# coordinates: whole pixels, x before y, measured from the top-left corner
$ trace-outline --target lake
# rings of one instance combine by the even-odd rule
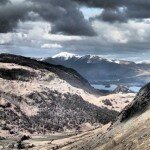
[[[97,89],[103,90],[112,91],[116,89],[117,87],[117,85],[115,84],[110,84],[110,86],[108,86],[101,84],[92,84],[93,87]],[[142,87],[136,86],[130,86],[129,89],[132,90],[132,91],[137,93],[141,88]]]

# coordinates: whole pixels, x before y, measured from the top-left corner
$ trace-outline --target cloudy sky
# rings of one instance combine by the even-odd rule
[[[34,57],[47,57],[63,51],[80,54],[97,54],[105,57],[136,60],[149,60],[150,52],[150,0],[0,0],[0,53],[4,52],[24,55]]]

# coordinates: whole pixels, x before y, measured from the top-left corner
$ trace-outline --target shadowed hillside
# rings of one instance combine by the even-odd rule
[[[41,62],[28,58],[20,56],[16,56],[7,54],[0,54],[0,98],[0,115],[1,121],[0,126],[3,131],[6,131],[7,134],[12,133],[17,135],[21,132],[27,132],[31,134],[36,133],[43,133],[58,132],[68,130],[79,130],[81,125],[85,123],[89,123],[92,127],[96,123],[100,124],[105,124],[113,120],[118,113],[115,111],[100,107],[88,102],[88,100],[93,98],[100,94],[100,92],[91,87],[89,83],[81,76],[77,72],[72,69],[66,68],[62,66],[51,65],[46,63]]]

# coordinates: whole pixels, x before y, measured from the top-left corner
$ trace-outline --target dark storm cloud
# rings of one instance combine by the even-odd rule
[[[8,0],[0,0],[0,5],[10,3],[10,1]]]
[[[105,8],[115,8],[119,6],[119,4],[120,6],[122,2],[119,2],[123,0],[121,0],[73,0],[82,4],[84,4],[88,6],[94,7]]]
[[[104,21],[113,22],[117,21],[122,22],[123,22],[129,19],[143,19],[150,18],[150,1],[148,0],[73,0],[81,4],[88,5],[86,6],[92,7],[96,7],[104,9],[101,15],[96,17],[95,19],[100,19]],[[124,12],[120,11],[119,10],[118,12],[119,8],[126,8],[122,11]]]
[[[91,36],[95,36],[96,34],[88,21],[84,19],[84,17],[78,7],[80,6],[75,3],[75,2],[68,0],[40,0],[26,0],[26,1],[20,4],[14,4],[16,3],[10,4],[6,4],[4,5],[0,4],[0,33],[3,33],[11,31],[15,28],[20,20],[22,21],[27,20],[32,20],[32,19],[31,15],[29,18],[29,13],[32,12],[37,13],[42,19],[51,23],[52,25],[52,33],[58,33],[70,35],[78,35]]]
[[[27,7],[26,7],[23,5],[17,5],[13,6],[10,2],[8,5],[0,5],[0,33],[4,33],[12,31],[17,25],[17,24],[19,20],[22,21],[24,20],[26,15],[27,15],[27,9],[28,11]]]
[[[52,33],[61,33],[69,35],[82,35],[95,36],[96,34],[92,28],[89,22],[85,20],[83,14],[79,11],[78,6],[77,4],[72,1],[68,0],[43,0],[45,1],[37,0],[30,0],[36,4],[36,6],[34,9],[34,11],[38,13],[41,17],[47,21],[48,21],[52,22],[53,26],[52,27]]]
[[[98,20],[96,19],[100,20],[104,20],[103,21],[114,23],[112,22],[126,22],[127,21],[127,17],[125,13],[120,11],[121,10],[115,9],[117,10],[111,9],[106,9],[102,11],[101,15],[95,16],[97,17],[90,18],[91,22],[93,20]]]

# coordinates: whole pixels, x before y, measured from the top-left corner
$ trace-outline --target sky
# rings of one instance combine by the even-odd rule
[[[108,58],[125,59],[136,61],[149,61],[150,51],[150,0],[78,0],[0,0],[0,53],[10,53],[33,57],[48,57],[64,51],[84,55],[88,54],[97,55]]]

